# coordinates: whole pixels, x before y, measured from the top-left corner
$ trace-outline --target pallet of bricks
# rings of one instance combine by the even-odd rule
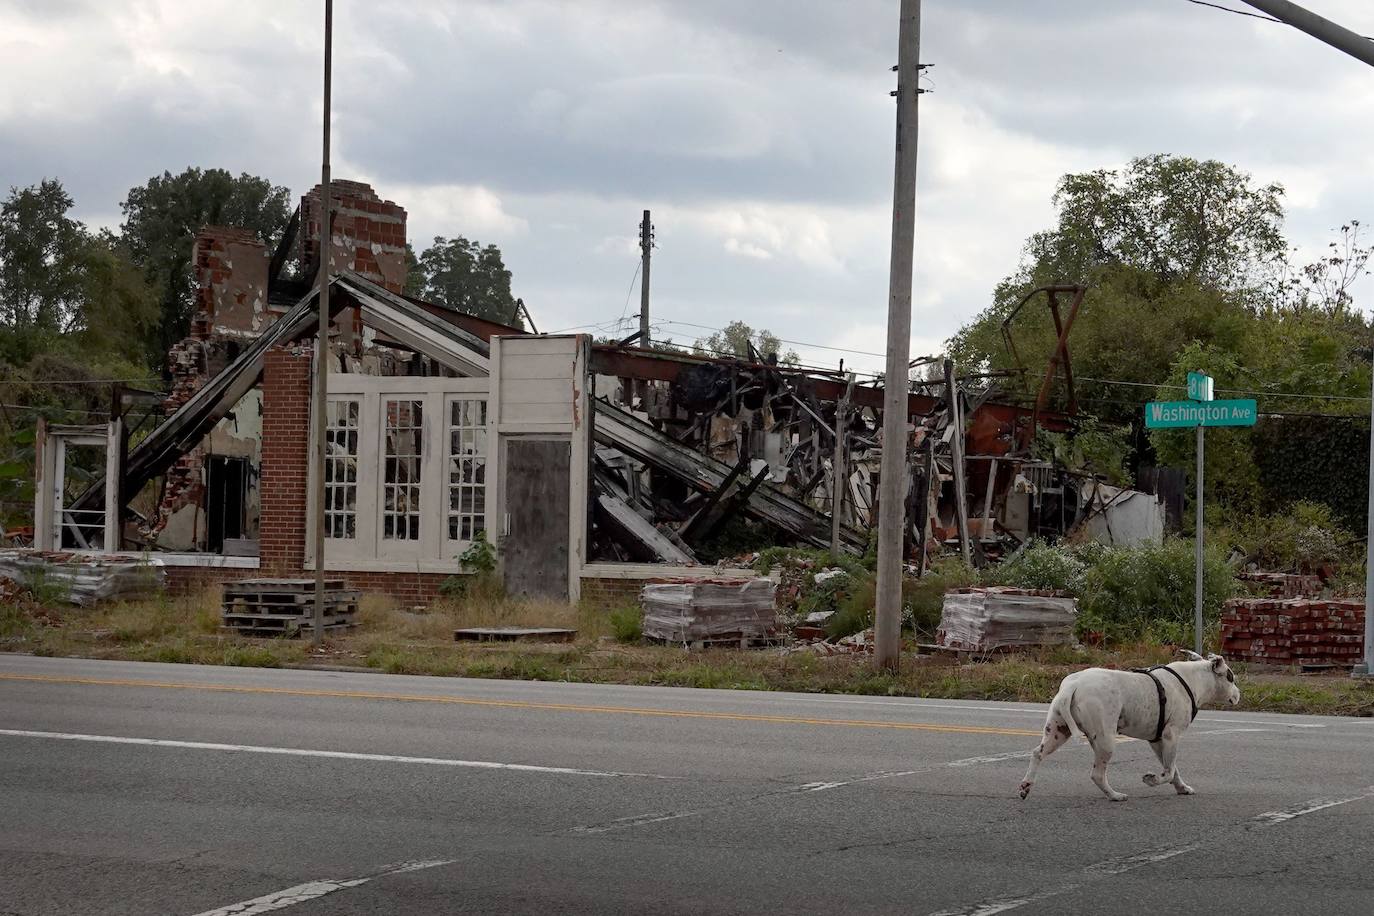
[[[984,653],[1022,649],[1037,646],[1072,645],[1078,607],[1076,599],[1060,592],[999,587],[959,588],[947,592],[943,600],[942,615],[936,638],[937,647],[961,652]]]
[[[642,630],[645,638],[660,643],[693,646],[699,648],[711,645],[733,645],[742,647],[777,642],[776,582],[766,577],[742,581],[726,579],[673,580],[644,585],[641,594],[643,613]]]
[[[1271,664],[1313,667],[1350,667],[1357,663],[1362,653],[1364,625],[1364,599],[1293,598],[1289,599],[1234,599],[1227,602],[1222,615],[1222,651],[1229,659]]]
[[[248,636],[295,636],[314,625],[315,583],[314,579],[246,579],[223,584],[222,627]],[[355,626],[360,596],[360,591],[348,589],[344,580],[327,579],[325,583],[323,625],[327,630],[340,630]]]

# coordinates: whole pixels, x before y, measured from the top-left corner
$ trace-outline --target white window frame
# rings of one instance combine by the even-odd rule
[[[472,542],[447,538],[449,495],[448,491],[449,405],[456,399],[488,400],[487,435],[488,452],[492,441],[489,378],[395,377],[330,374],[328,401],[353,400],[360,401],[359,422],[358,488],[356,536],[351,539],[325,538],[326,568],[341,571],[393,571],[454,573],[462,570],[458,557]],[[421,442],[421,525],[419,541],[400,541],[383,539],[385,416],[386,401],[413,400],[422,403]],[[312,543],[316,516],[314,479],[314,460],[310,462],[307,532],[307,543]],[[487,468],[486,525],[491,525],[491,470]],[[314,557],[307,551],[302,568],[314,569]]]

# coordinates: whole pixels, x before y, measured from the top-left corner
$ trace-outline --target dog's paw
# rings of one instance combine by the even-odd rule
[[[1129,796],[1123,793],[1116,792],[1108,796],[1112,802],[1123,802],[1127,800]]]
[[[1195,794],[1195,790],[1190,786],[1184,784],[1176,786],[1176,791],[1178,795],[1191,795]]]
[[[1027,781],[1022,783],[1019,787],[1019,795],[1022,800],[1024,800],[1028,797],[1033,783]]]
[[[1162,781],[1158,775],[1153,773],[1147,773],[1142,778],[1142,780],[1147,786],[1156,787],[1160,785]]]

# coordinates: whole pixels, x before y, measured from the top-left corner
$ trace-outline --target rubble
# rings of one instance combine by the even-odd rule
[[[997,587],[957,589],[945,595],[941,621],[937,634],[937,643],[940,647],[979,652],[1034,646],[1069,645],[1073,643],[1077,600],[1056,592]]]

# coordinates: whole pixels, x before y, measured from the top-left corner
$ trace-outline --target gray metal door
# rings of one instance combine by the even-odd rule
[[[567,600],[569,592],[570,440],[543,440],[512,438],[507,440],[504,452],[504,510],[510,523],[502,546],[503,581],[508,595]]]

